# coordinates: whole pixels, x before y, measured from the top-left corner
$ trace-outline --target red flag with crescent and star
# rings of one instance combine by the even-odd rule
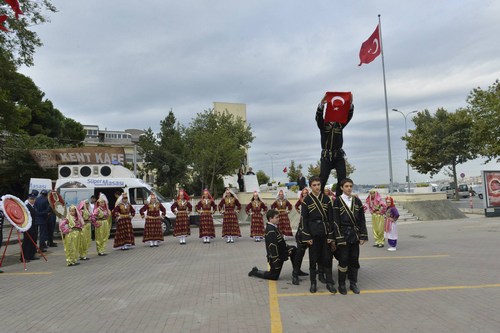
[[[287,171],[287,167],[286,166],[283,170],[284,173],[287,173],[288,169]]]
[[[352,102],[352,92],[326,92],[323,102],[326,106],[325,111],[324,122],[336,122],[346,124],[348,119],[348,115]]]
[[[376,29],[372,34],[366,41],[362,43],[361,48],[359,54],[360,62],[358,66],[360,66],[364,63],[367,64],[373,61],[381,52],[380,38],[379,31],[379,26],[377,25]]]
[[[13,11],[14,11],[16,19],[18,19],[19,15],[23,14],[23,13],[20,8],[20,6],[18,0],[5,0],[6,3],[9,4]]]
[[[2,30],[6,32],[9,32],[9,30],[3,26],[3,24],[7,19],[8,17],[5,15],[0,15],[0,30]]]

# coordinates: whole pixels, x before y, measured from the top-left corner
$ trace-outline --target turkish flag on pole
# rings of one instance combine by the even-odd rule
[[[5,15],[0,15],[0,30],[2,30],[6,32],[9,32],[9,30],[3,26],[3,24],[7,19],[8,17]]]
[[[287,173],[287,168],[286,166],[283,170],[284,173]]]
[[[381,52],[380,38],[379,31],[379,26],[377,25],[376,29],[372,34],[366,41],[362,43],[359,55],[360,61],[359,65],[360,67],[363,63],[367,64],[373,61]]]
[[[346,124],[348,119],[348,115],[352,102],[352,92],[326,92],[323,102],[326,106],[325,111],[324,122],[336,122]]]
[[[18,0],[5,0],[6,3],[10,5],[10,7],[14,10],[16,18],[17,20],[19,16],[19,15],[24,13],[20,10],[20,6]]]

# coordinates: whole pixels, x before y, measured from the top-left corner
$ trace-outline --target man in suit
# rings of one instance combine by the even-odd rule
[[[29,230],[27,230],[23,236],[22,248],[24,256],[24,259],[28,262],[32,260],[38,260],[41,258],[35,257],[36,249],[35,245],[37,241],[37,228],[35,223],[36,215],[36,211],[34,206],[36,197],[38,193],[33,192],[28,195],[28,199],[26,205],[31,216],[32,220],[32,224]],[[20,259],[22,262],[22,257]]]
[[[287,245],[282,235],[277,226],[279,219],[279,212],[274,209],[270,209],[266,214],[267,221],[265,233],[265,240],[267,255],[267,259],[270,266],[270,271],[262,271],[255,267],[247,274],[250,276],[255,276],[263,279],[274,280],[278,280],[282,269],[283,264],[290,257],[293,265],[295,265],[295,261],[294,259],[296,251],[296,246]]]

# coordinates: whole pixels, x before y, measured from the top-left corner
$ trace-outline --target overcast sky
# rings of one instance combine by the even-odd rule
[[[187,126],[196,114],[212,107],[214,101],[243,103],[247,104],[247,118],[256,137],[249,151],[250,164],[256,170],[261,169],[277,178],[284,175],[282,170],[292,159],[306,167],[320,158],[319,132],[314,120],[316,106],[326,91],[352,91],[355,105],[354,117],[344,131],[344,151],[356,170],[352,177],[357,184],[389,183],[386,119],[381,56],[369,64],[358,67],[360,46],[376,28],[380,13],[389,110],[395,108],[405,112],[427,109],[434,113],[439,106],[451,111],[466,106],[466,96],[475,87],[486,88],[500,77],[500,1],[332,1],[261,0],[159,1],[86,0],[82,1],[52,0],[60,12],[51,15],[51,23],[35,28],[45,45],[36,51],[35,66],[20,70],[32,79],[63,114],[84,124],[92,124],[111,130],[133,128],[158,130],[160,122],[171,108],[180,122]],[[389,111],[389,115],[394,181],[404,182],[406,174],[403,115]],[[482,168],[499,168],[494,162],[483,166],[479,160],[457,167],[467,175],[479,175]],[[411,170],[411,179],[425,182],[430,177]],[[408,128],[414,127],[409,115]],[[273,163],[266,153],[274,154]]]

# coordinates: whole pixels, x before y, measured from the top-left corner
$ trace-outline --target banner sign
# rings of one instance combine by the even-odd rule
[[[485,200],[486,198],[486,208],[500,208],[500,171],[483,171],[483,181],[485,185],[486,192]]]
[[[63,164],[111,164],[114,162],[125,163],[125,152],[123,147],[84,147],[80,148],[47,149],[35,150],[30,150],[30,153],[39,166],[44,169],[51,168],[57,168],[58,165]]]

